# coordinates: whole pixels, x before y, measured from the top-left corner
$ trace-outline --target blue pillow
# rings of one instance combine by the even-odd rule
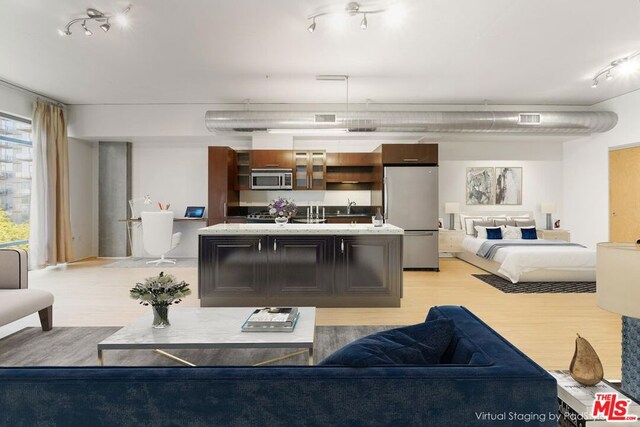
[[[495,240],[502,239],[502,228],[500,227],[498,228],[488,228],[486,229],[487,235],[487,239]]]
[[[534,240],[538,239],[537,237],[537,233],[535,228],[521,228],[522,238],[523,239],[530,240]]]
[[[385,366],[394,365],[427,365],[438,364],[442,356],[452,339],[455,325],[451,319],[439,319],[415,325],[380,332],[359,339],[338,350],[322,361],[319,365],[335,365],[353,367]]]

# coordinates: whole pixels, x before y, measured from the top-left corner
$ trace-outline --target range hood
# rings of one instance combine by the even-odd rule
[[[293,133],[297,131],[316,130],[359,132],[450,132],[454,133],[467,132],[496,133],[587,134],[611,130],[617,123],[618,118],[615,113],[606,111],[548,111],[534,112],[500,111],[447,111],[441,112],[433,111],[423,112],[379,111],[320,113],[297,111],[221,111],[206,111],[205,122],[208,130],[214,132],[239,132],[272,131],[282,133]]]

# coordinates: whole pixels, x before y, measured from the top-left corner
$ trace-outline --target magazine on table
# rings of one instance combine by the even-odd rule
[[[274,332],[281,331],[292,331],[294,328],[299,316],[299,312],[297,308],[293,307],[267,307],[255,309],[242,326],[242,331],[249,331],[253,332],[260,331],[270,331]]]

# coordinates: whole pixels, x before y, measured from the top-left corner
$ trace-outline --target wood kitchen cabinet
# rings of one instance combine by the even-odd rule
[[[305,306],[328,307],[399,307],[402,290],[402,235],[275,235],[201,235],[199,241],[198,290],[201,306]]]
[[[268,254],[269,260],[267,272],[267,281],[270,296],[291,297],[317,294],[322,295],[331,295],[333,291],[333,276],[334,272],[333,251],[334,236],[269,236],[268,241]]]
[[[290,150],[251,150],[251,168],[270,168],[293,169],[294,165],[292,151]]]
[[[374,190],[380,185],[382,172],[381,163],[381,153],[331,153],[327,154],[327,167],[326,188],[332,190]]]
[[[405,165],[409,164],[430,165],[438,165],[438,144],[382,144],[377,151],[381,151],[382,159],[382,163],[386,165]]]
[[[402,244],[400,239],[390,239],[385,236],[336,236],[336,287],[340,293],[348,295],[365,297],[375,295],[391,295],[396,294],[400,296],[401,287],[399,282],[402,278],[398,278],[394,271],[402,271]]]
[[[225,222],[228,214],[229,207],[237,206],[239,202],[239,193],[236,189],[236,175],[237,171],[236,160],[236,153],[230,147],[208,147],[208,216],[207,225],[212,225]]]
[[[213,239],[201,238],[199,252],[200,262],[212,267],[198,269],[199,281],[198,295],[200,299],[211,296],[220,298],[231,296],[253,297],[266,295],[266,238],[262,236],[221,236]]]
[[[236,190],[250,190],[251,185],[251,180],[250,176],[251,172],[251,151],[236,151]]]
[[[326,151],[318,150],[313,151],[294,151],[293,156],[295,165],[294,174],[294,189],[299,190],[326,190]]]

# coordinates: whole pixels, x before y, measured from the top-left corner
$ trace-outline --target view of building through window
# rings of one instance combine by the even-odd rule
[[[29,238],[29,217],[32,170],[32,162],[31,123],[27,120],[0,114],[0,247],[26,246]]]

